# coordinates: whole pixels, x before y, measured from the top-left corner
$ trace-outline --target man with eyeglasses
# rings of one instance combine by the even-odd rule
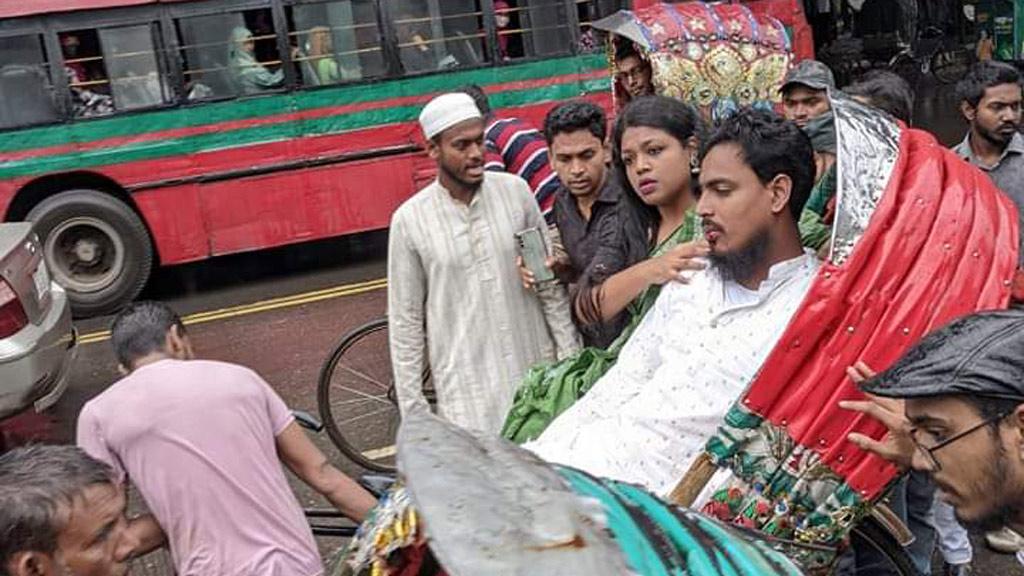
[[[905,470],[912,468],[932,475],[942,499],[953,506],[960,521],[985,528],[1007,527],[1024,532],[1024,309],[980,313],[964,317],[927,336],[884,373],[876,376],[862,363],[850,369],[851,377],[871,396],[870,400],[841,402],[842,407],[868,414],[888,427],[889,433],[880,442],[854,432],[849,438],[853,443],[890,461]]]
[[[615,79],[624,92],[622,106],[627,102],[640,97],[655,94],[652,79],[652,68],[650,62],[644,59],[633,43],[624,37],[617,46],[614,59],[615,65]]]

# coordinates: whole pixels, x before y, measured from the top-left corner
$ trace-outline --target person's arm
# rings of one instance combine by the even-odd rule
[[[279,69],[275,72],[271,72],[261,65],[252,66],[242,70],[242,75],[250,81],[252,85],[260,89],[267,89],[279,87],[283,84],[284,78],[284,74],[283,69]]]
[[[556,347],[556,358],[564,359],[577,351],[581,345],[579,335],[572,320],[568,298],[565,288],[560,284],[554,282],[538,287],[536,293],[540,301],[547,325]],[[548,235],[548,228],[527,183],[519,178],[517,184],[526,216],[525,228],[536,227],[544,234]],[[549,246],[551,244],[550,239],[546,238]]]
[[[309,439],[297,423],[293,421],[275,438],[279,458],[292,472],[308,485],[324,496],[344,515],[360,523],[377,502],[373,496],[354,481],[329,463],[325,456]]]
[[[400,410],[403,412],[416,403],[427,404],[422,392],[422,377],[426,364],[427,345],[426,341],[425,314],[427,288],[425,272],[418,254],[412,247],[406,231],[404,219],[399,211],[394,217],[390,229],[388,255],[388,303],[389,341],[394,379]]]
[[[76,445],[90,456],[105,463],[113,469],[116,481],[120,484],[126,482],[127,475],[118,456],[110,447],[106,441],[99,418],[93,409],[93,405],[87,403],[80,412],[78,419],[76,431]]]
[[[694,259],[707,255],[707,248],[696,242],[690,242],[673,248],[661,256],[642,261],[613,275],[600,284],[581,291],[575,299],[575,311],[580,320],[587,323],[605,322],[611,320],[620,313],[650,285],[662,285],[669,281],[688,282],[683,272],[704,269],[704,264]],[[599,314],[599,318],[589,314],[587,308],[595,309]],[[587,299],[598,306],[587,306]]]

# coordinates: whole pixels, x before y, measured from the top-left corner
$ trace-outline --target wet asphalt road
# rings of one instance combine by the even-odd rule
[[[316,413],[315,385],[318,371],[325,356],[343,333],[385,313],[385,291],[378,287],[304,303],[302,297],[285,305],[230,311],[234,307],[379,279],[385,276],[386,233],[378,232],[260,252],[230,256],[158,271],[142,297],[164,300],[184,316],[195,313],[230,309],[213,320],[189,326],[198,353],[203,357],[242,364],[257,370],[292,407]],[[85,402],[118,378],[108,341],[102,340],[82,345],[67,395],[47,414],[19,418],[0,427],[9,436],[55,442],[72,442],[76,414]],[[947,146],[961,140],[965,127],[956,115],[951,88],[931,85],[920,86],[915,124],[930,130]],[[1024,575],[1011,556],[992,554],[977,542],[975,574],[992,575]],[[350,474],[359,473],[321,433],[314,439],[336,464]],[[95,334],[107,328],[109,317],[77,322],[81,334]],[[323,502],[297,481],[292,482],[304,505],[323,506]],[[320,540],[325,554],[339,542]]]

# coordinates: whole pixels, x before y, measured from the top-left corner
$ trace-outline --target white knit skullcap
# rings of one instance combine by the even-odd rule
[[[433,138],[448,128],[463,121],[475,118],[482,118],[482,115],[478,109],[472,97],[467,94],[459,92],[460,93],[447,93],[436,97],[425,106],[419,116],[419,122],[427,139]]]

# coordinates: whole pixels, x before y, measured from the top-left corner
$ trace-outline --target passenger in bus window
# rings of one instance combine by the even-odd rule
[[[269,89],[281,87],[284,81],[283,69],[272,72],[256,60],[254,53],[255,44],[252,33],[246,27],[237,27],[232,31],[229,46],[229,76],[236,90],[243,95],[256,93]],[[293,59],[297,54],[297,49],[293,49]]]
[[[307,40],[306,47],[308,58],[307,62],[316,76],[316,84],[321,85],[333,84],[340,81],[357,79],[361,77],[361,71],[354,71],[339,65],[335,59],[332,38],[330,29],[325,26],[318,26],[310,29]]]
[[[400,51],[400,55],[403,66],[407,72],[417,72],[438,69],[438,63],[430,42],[430,38],[421,25],[417,16],[406,12],[396,21]]]
[[[79,51],[80,45],[80,40],[76,34],[63,34],[61,38],[62,53],[65,63],[64,67],[68,84],[72,96],[73,116],[78,117],[90,117],[108,114],[114,111],[113,101],[110,95],[98,92],[94,87],[103,87],[99,89],[109,90],[109,85],[93,83],[105,79],[105,74],[94,74],[82,61],[82,57]]]
[[[494,2],[495,16],[495,24],[498,36],[498,46],[499,58],[504,61],[510,58],[508,50],[508,29],[511,23],[509,3],[503,0],[497,0]]]

